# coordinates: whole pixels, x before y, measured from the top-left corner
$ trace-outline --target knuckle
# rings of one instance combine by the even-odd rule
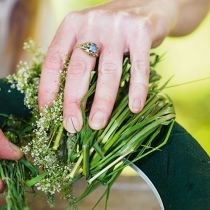
[[[149,30],[149,32],[152,27],[152,22],[150,18],[148,17],[144,17],[146,18],[142,18],[140,22],[140,27],[145,30]]]
[[[101,25],[99,21],[95,21],[97,20],[101,20],[108,21],[108,19],[110,15],[108,15],[108,11],[106,11],[102,9],[92,9],[88,10],[85,14],[87,21],[86,20],[86,25],[90,25],[90,26],[98,28],[98,30],[103,30],[101,29],[105,30],[103,26]]]
[[[67,93],[66,95],[65,93],[65,98],[64,103],[65,101],[64,105],[68,107],[70,110],[70,107],[73,107],[75,105],[80,105],[80,103],[82,99],[82,97],[78,97],[78,96],[73,94]]]
[[[137,20],[135,24],[134,30],[137,34],[142,33],[151,34],[152,30],[152,20],[151,22],[150,18],[146,17],[142,18],[141,16],[140,20],[138,17]]]
[[[76,91],[78,90],[74,90],[73,92],[72,87],[71,88],[69,87],[65,87],[64,94],[64,107],[68,107],[70,110],[70,106],[71,108],[72,106],[78,104],[76,105],[80,105],[80,103],[83,98],[84,94],[81,94]]]
[[[136,71],[142,69],[145,65],[145,61],[142,57],[142,59],[135,60],[132,64],[133,69]]]
[[[70,13],[64,18],[62,23],[60,27],[61,33],[61,34],[68,33],[73,34],[71,33],[76,32],[79,27],[81,22],[82,22],[81,19],[82,14],[81,14],[78,12],[72,12]],[[75,24],[76,23],[78,24]]]
[[[102,64],[100,70],[98,71],[102,74],[115,74],[120,71],[117,69],[119,69],[116,63],[110,62],[106,62]]]
[[[87,16],[90,17],[101,16],[106,14],[108,12],[103,9],[91,9],[87,11]]]
[[[149,71],[149,66],[147,60],[149,59],[144,58],[146,59],[141,59],[135,60],[132,64],[131,73],[132,73],[134,77],[140,77],[142,76],[147,78],[149,77],[150,69]]]
[[[114,14],[114,17],[116,21],[120,23],[123,28],[124,26],[124,24],[130,22],[131,17],[129,13],[130,12],[124,11],[118,11],[118,12]]]
[[[124,18],[128,18],[130,14],[128,13],[130,12],[124,11],[118,11],[117,14],[119,17]]]
[[[106,93],[108,94],[103,94],[103,98],[102,96],[98,96],[97,99],[98,104],[97,102],[97,104],[102,108],[106,108],[112,106],[113,103],[114,105],[115,97],[113,95]]]
[[[145,81],[139,80],[135,79],[137,80],[134,79],[131,83],[134,90],[143,90],[145,93],[148,89],[148,83]]]
[[[99,11],[93,10],[88,10],[86,13],[87,17],[90,18],[94,18],[98,13],[99,15]]]
[[[164,37],[168,35],[170,28],[168,26],[168,20],[163,13],[162,13],[158,11],[153,12],[149,15],[149,19],[150,19],[153,31],[152,39],[153,41],[153,47],[156,46],[157,46],[163,41]]]
[[[45,59],[44,65],[43,67],[47,69],[54,70],[58,70],[59,68],[61,69],[63,64],[63,60],[61,56],[61,55],[57,49],[49,49],[49,51]]]
[[[77,19],[81,17],[83,15],[81,13],[77,11],[72,11],[74,12],[70,12],[64,19],[64,23],[70,24],[68,23],[76,20],[74,19]]]
[[[69,66],[69,74],[72,75],[83,75],[85,73],[86,67],[86,63],[85,61],[80,59],[78,59],[70,61]]]
[[[152,25],[152,22],[150,18],[144,18],[142,21],[142,26],[143,28],[148,30],[151,29]]]

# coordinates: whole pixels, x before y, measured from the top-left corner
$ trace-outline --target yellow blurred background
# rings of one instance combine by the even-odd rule
[[[175,75],[170,85],[184,83],[190,81],[195,81],[204,78],[206,79],[203,80],[167,89],[166,92],[170,95],[174,102],[177,115],[177,121],[185,127],[198,141],[210,155],[210,12],[209,14],[197,30],[190,35],[180,38],[167,38],[163,43],[156,51],[159,53],[166,53],[163,62],[159,63],[158,69],[165,80],[172,75]]]
[[[177,38],[167,38],[158,48],[153,50],[159,54],[164,54],[162,62],[158,65],[157,69],[163,78],[163,82],[173,75],[175,75],[168,86],[174,86],[165,90],[174,102],[177,114],[177,121],[193,135],[207,152],[210,156],[210,52],[210,12],[203,22],[195,32],[185,37]],[[0,13],[0,78],[5,76],[9,73],[14,73],[17,62],[20,58],[25,59],[21,49],[23,41],[28,37],[34,39],[42,48],[47,49],[58,27],[65,16],[70,12],[75,10],[79,10],[99,4],[108,2],[108,0],[43,0],[13,0],[9,1],[2,1],[5,5],[4,9],[0,0],[0,8],[2,9]],[[120,197],[124,195],[128,204],[122,203],[120,209],[136,208],[136,202],[140,203],[142,209],[160,209],[159,205],[154,196],[147,186],[143,181],[139,182],[139,177],[132,177],[137,175],[136,171],[130,168],[126,168],[123,173],[126,177],[121,177],[121,180],[117,186],[121,186],[120,190],[117,187],[113,192],[111,197],[112,201],[112,206],[115,206]],[[11,13],[14,17],[10,19],[13,24],[10,24],[11,30],[5,30],[6,27],[2,27],[1,22],[3,15],[9,19],[5,11],[6,6],[8,6],[7,11]],[[34,209],[48,209],[43,202],[38,197],[39,201],[34,203]],[[16,13],[11,12],[9,6],[13,3],[18,2]],[[62,209],[65,203],[59,201],[57,209]],[[8,40],[1,34],[4,30],[8,32]],[[83,209],[89,209],[89,203],[83,202]],[[136,192],[136,186],[141,186],[141,192]],[[95,202],[95,194],[88,200]],[[4,43],[8,42],[4,50],[1,50]],[[188,84],[180,85],[178,84],[194,81]],[[195,82],[195,81],[209,77],[204,80]],[[133,195],[130,189],[133,189]],[[128,176],[132,176],[130,179]]]
[[[164,58],[157,68],[163,77],[163,81],[167,80],[170,76],[174,75],[170,85],[175,85],[197,80],[208,77],[208,79],[174,87],[169,88],[165,91],[170,95],[174,102],[177,114],[177,121],[187,129],[198,141],[206,151],[210,154],[210,13],[196,31],[186,37],[172,38],[168,38],[154,51],[160,54],[165,54]],[[83,0],[79,1],[73,0],[66,0],[62,6],[58,1],[54,0],[53,5],[55,9],[58,22],[71,10],[78,10],[106,2],[103,0]]]

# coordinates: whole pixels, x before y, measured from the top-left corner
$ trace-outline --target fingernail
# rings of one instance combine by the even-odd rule
[[[64,120],[64,125],[68,132],[73,133],[75,133],[81,130],[81,125],[78,119],[77,118],[72,116],[73,117],[68,117],[68,118]]]
[[[105,125],[105,117],[103,113],[101,112],[96,112],[93,116],[91,122],[91,127],[96,130],[102,129]]]
[[[141,108],[141,100],[139,99],[134,99],[132,105],[132,111],[135,112],[139,112]]]

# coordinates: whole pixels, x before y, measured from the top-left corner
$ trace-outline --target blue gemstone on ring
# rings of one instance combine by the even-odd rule
[[[97,47],[95,43],[91,43],[90,48],[89,46],[89,50],[93,53],[97,53]]]

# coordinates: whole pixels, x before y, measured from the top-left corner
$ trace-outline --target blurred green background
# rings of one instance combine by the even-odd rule
[[[175,85],[191,81],[195,81],[204,78],[210,77],[210,13],[196,31],[186,37],[172,38],[168,38],[156,49],[154,51],[160,54],[165,54],[164,58],[157,68],[163,77],[163,81],[167,80],[170,76],[175,75],[169,85]],[[177,114],[177,121],[181,124],[196,138],[206,151],[210,154],[210,78],[204,80],[169,88],[165,91],[170,95],[174,102]],[[54,0],[54,6],[58,22],[60,21],[69,10],[79,10],[88,7],[107,2],[103,0],[83,0],[79,1],[73,0],[66,0],[62,6],[59,2]]]

